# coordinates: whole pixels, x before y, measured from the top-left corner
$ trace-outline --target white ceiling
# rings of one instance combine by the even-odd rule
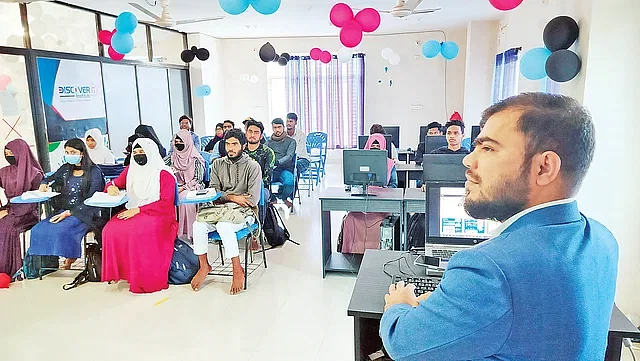
[[[329,22],[329,13],[332,6],[339,1],[333,0],[283,0],[280,8],[275,14],[267,16],[257,13],[251,7],[241,15],[235,16],[224,13],[217,0],[171,0],[170,12],[174,20],[181,20],[217,16],[226,16],[223,20],[213,21],[176,27],[176,29],[186,32],[198,32],[221,38],[245,38],[337,35],[340,31]],[[483,20],[500,18],[502,14],[490,5],[488,0],[424,0],[418,9],[441,7],[441,11],[432,14],[414,15],[399,20],[387,14],[382,14],[382,22],[377,34],[430,30],[463,26],[471,20]],[[131,10],[140,20],[151,21],[148,17],[128,5],[130,1],[139,3],[158,15],[162,12],[159,4],[154,7],[150,6],[143,0],[63,0],[73,4],[114,14]],[[395,0],[342,0],[354,8],[372,7],[389,11],[395,4]]]

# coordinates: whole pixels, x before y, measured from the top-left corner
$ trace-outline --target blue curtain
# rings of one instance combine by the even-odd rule
[[[518,64],[520,48],[513,48],[496,55],[496,61],[494,70],[494,74],[492,94],[492,104],[517,94],[518,92]]]

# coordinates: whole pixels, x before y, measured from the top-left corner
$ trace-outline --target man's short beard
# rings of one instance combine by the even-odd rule
[[[249,140],[248,139],[248,143],[251,144],[259,144],[260,142],[260,140],[258,140],[254,142],[253,142]]]
[[[229,159],[233,162],[237,161],[238,160],[242,157],[243,153],[243,150],[241,150],[237,153],[239,154],[235,157],[233,157],[228,154],[227,155]]]

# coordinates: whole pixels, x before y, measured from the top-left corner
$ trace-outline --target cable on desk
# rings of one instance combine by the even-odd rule
[[[417,276],[415,272],[411,267],[405,256],[412,254],[409,252],[403,252],[403,253],[400,257],[393,260],[388,261],[383,264],[383,272],[392,279],[393,279],[393,275],[388,272],[387,273],[386,267],[390,264],[395,263],[393,262],[398,262],[398,273],[408,276]],[[412,274],[407,273],[402,270],[401,265],[401,261],[403,260],[404,261],[407,267],[411,272]]]
[[[624,338],[623,341],[624,346],[626,346],[629,350],[631,353],[632,357],[634,361],[637,361],[636,358],[632,345],[631,340],[628,338]]]

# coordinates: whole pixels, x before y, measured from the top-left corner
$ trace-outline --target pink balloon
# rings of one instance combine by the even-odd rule
[[[98,37],[99,40],[102,44],[107,45],[111,45],[111,39],[113,35],[113,32],[107,30],[103,30],[99,32]]]
[[[340,41],[345,47],[349,48],[353,48],[357,46],[362,40],[363,36],[363,32],[361,27],[356,21],[352,21],[346,25],[341,29],[340,34]]]
[[[322,54],[322,50],[318,48],[312,48],[310,52],[310,57],[314,60],[320,60],[320,58]]]
[[[355,16],[355,20],[361,27],[363,32],[373,32],[379,27],[381,22],[381,18],[379,13],[376,9],[370,8],[365,8],[358,12]]]
[[[121,54],[117,52],[111,47],[109,47],[108,52],[109,57],[113,60],[118,61],[124,59],[125,55]]]
[[[323,51],[320,57],[320,60],[324,63],[326,64],[331,62],[332,58],[332,54],[327,51]]]
[[[513,9],[519,6],[523,1],[524,0],[489,0],[490,4],[497,9],[503,11],[508,11]]]
[[[334,26],[342,28],[344,26],[354,19],[353,11],[350,6],[344,3],[336,3],[332,8],[330,14],[330,20]]]
[[[7,75],[0,75],[0,91],[6,90],[7,85],[11,83],[12,81],[11,77]]]

